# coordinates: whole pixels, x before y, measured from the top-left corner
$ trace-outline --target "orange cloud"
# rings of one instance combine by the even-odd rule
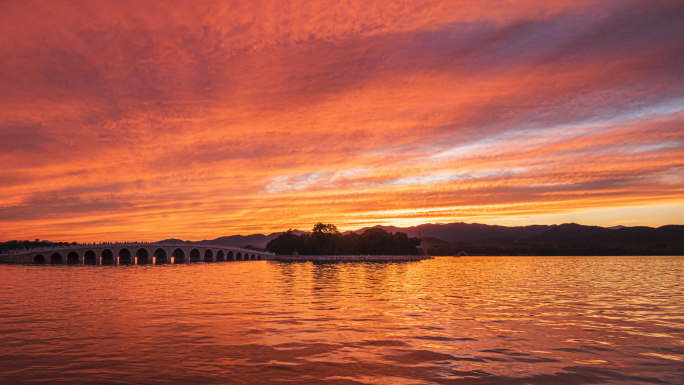
[[[684,7],[677,1],[467,2],[289,2],[168,2],[163,6],[122,1],[109,6],[88,2],[14,2],[3,4],[0,21],[0,158],[3,187],[0,191],[0,238],[35,237],[82,241],[124,239],[152,240],[170,236],[197,239],[237,233],[277,231],[325,220],[349,229],[375,223],[414,224],[421,222],[538,215],[590,209],[682,202],[684,160],[682,43]]]

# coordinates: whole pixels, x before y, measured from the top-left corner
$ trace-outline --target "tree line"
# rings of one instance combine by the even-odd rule
[[[393,234],[379,228],[368,229],[362,234],[351,232],[347,234],[341,234],[335,225],[331,224],[315,223],[311,234],[295,235],[291,229],[267,243],[266,250],[281,255],[289,255],[295,252],[304,255],[417,255],[418,251],[416,247],[420,245],[420,238],[410,238],[404,233],[398,232]]]

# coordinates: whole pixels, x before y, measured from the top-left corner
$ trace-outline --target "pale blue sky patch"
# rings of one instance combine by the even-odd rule
[[[332,173],[327,172],[325,173],[312,173],[302,174],[295,176],[291,176],[287,175],[274,178],[272,183],[267,184],[263,189],[268,193],[274,193],[288,191],[297,191],[306,189],[315,186],[325,180],[328,180]]]

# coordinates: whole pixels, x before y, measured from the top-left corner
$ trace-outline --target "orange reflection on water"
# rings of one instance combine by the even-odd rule
[[[17,382],[40,379],[51,383],[122,382],[149,383],[162,379],[165,383],[292,382],[369,383],[497,383],[518,381],[556,383],[671,381],[681,377],[679,361],[684,358],[683,296],[681,286],[684,263],[683,257],[468,257],[442,258],[414,263],[378,264],[350,263],[331,264],[252,262],[206,263],[159,266],[0,266],[3,297],[0,325],[2,343],[0,381]]]

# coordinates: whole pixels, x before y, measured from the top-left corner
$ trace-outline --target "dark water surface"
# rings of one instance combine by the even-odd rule
[[[155,384],[295,383],[366,384],[498,384],[663,383],[684,384],[684,257],[468,257],[438,259],[420,262],[375,264],[355,263],[330,264],[255,262],[204,263],[158,266],[50,266],[0,265],[0,384],[42,383]]]

